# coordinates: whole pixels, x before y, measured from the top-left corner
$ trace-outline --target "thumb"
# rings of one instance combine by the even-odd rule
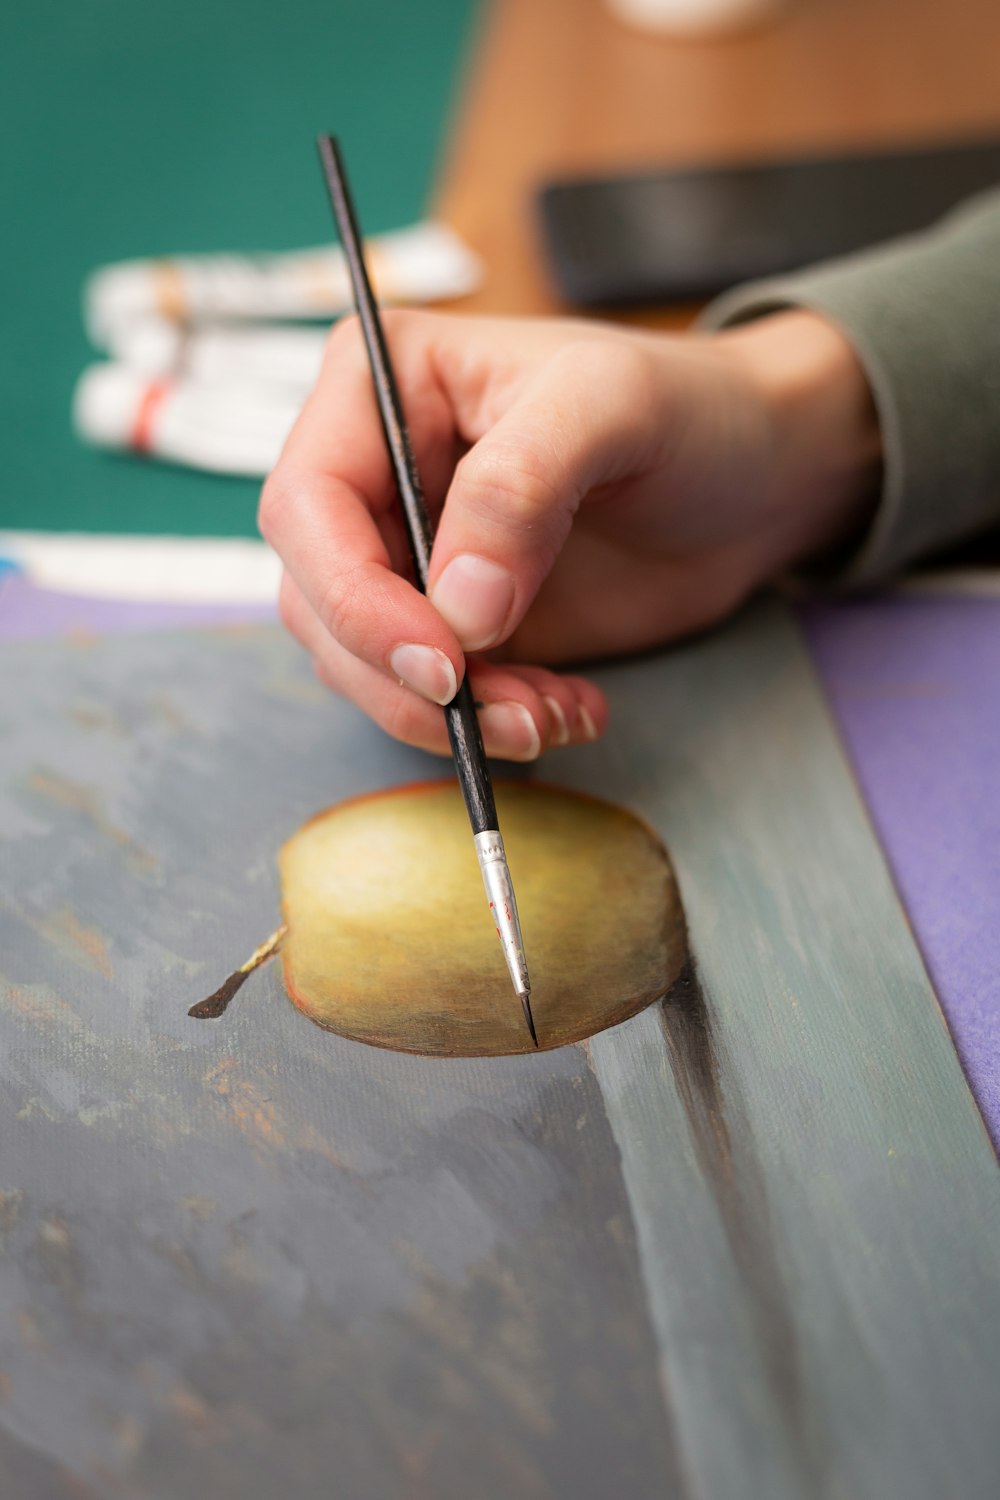
[[[564,545],[580,503],[593,488],[636,474],[650,458],[658,424],[654,416],[653,364],[643,349],[595,340],[572,345],[550,360],[515,402],[459,463],[445,501],[432,553],[427,596],[467,651],[482,651],[505,640],[519,624]]]

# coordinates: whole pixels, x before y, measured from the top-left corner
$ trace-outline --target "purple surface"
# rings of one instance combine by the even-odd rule
[[[1000,686],[1000,598],[899,596],[806,607],[800,617],[860,784],[974,1094],[995,1145],[1000,1149]]]
[[[76,596],[37,588],[23,573],[5,571],[0,574],[0,638],[12,639],[66,634],[78,631],[97,633],[224,624],[242,621],[275,619],[277,614],[276,606],[241,604],[180,604],[146,601],[126,602],[94,597]]]
[[[1000,598],[900,596],[810,605],[799,611],[803,627],[970,1083],[995,1145],[1000,1148],[1000,651]],[[271,606],[131,603],[68,596],[38,589],[17,573],[0,575],[0,638],[206,625],[276,618]]]

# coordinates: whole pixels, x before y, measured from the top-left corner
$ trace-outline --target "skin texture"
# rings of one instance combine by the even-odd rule
[[[595,738],[608,724],[605,697],[587,678],[555,668],[650,647],[720,621],[762,585],[797,563],[850,541],[873,510],[879,474],[879,436],[868,387],[850,347],[833,327],[814,314],[793,310],[715,337],[655,335],[567,321],[484,320],[404,311],[387,316],[387,334],[436,535],[426,599],[412,584],[402,524],[358,325],[352,318],[333,331],[321,376],[261,497],[260,527],[286,566],[280,607],[286,624],[310,652],[321,680],[358,704],[393,736],[438,753],[449,753],[438,707],[470,671],[488,752],[527,761],[551,746]]]

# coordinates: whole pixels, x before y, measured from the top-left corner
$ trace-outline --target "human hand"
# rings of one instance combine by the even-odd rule
[[[441,705],[469,670],[488,752],[506,758],[528,760],[549,746],[597,737],[607,723],[607,703],[595,684],[554,666],[648,647],[716,622],[782,569],[853,534],[872,505],[880,444],[868,387],[848,343],[830,324],[808,312],[790,311],[710,338],[659,335],[568,321],[485,320],[406,312],[387,314],[386,329],[431,518],[437,524],[426,598],[413,586],[405,533],[358,324],[351,318],[332,333],[322,374],[262,494],[259,525],[285,565],[281,602],[283,620],[311,653],[321,680],[358,703],[390,734],[434,752],[449,752]]]

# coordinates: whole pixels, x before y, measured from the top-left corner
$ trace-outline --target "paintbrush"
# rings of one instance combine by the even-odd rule
[[[357,218],[337,142],[332,136],[319,136],[318,144],[335,220],[345,256],[371,368],[380,418],[405,518],[417,580],[422,591],[426,589],[432,539],[430,523],[403,410],[377,306],[366,268]],[[530,985],[514,892],[497,817],[493,788],[467,673],[454,698],[443,708],[459,784],[466,805],[488,900],[507,966],[533,1042],[539,1046],[530,1004]]]

